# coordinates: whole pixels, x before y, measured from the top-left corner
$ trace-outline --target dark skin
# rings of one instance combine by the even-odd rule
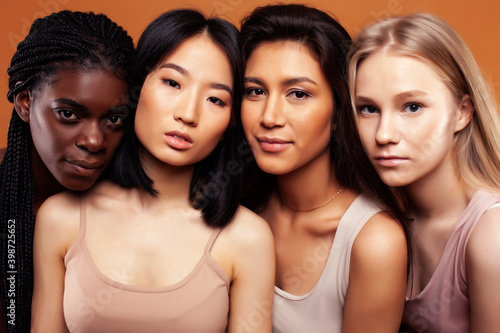
[[[122,138],[128,87],[126,82],[116,77],[113,73],[100,70],[61,70],[52,77],[49,84],[45,83],[35,91],[22,91],[14,96],[14,108],[22,120],[29,124],[33,140],[31,155],[31,166],[34,184],[34,214],[36,215],[40,206],[48,197],[68,189],[81,191],[89,188],[96,182],[111,160]],[[0,313],[0,333],[7,332],[4,314]],[[0,162],[3,160],[7,149],[3,147],[0,151]]]
[[[61,70],[50,78],[50,84],[45,84],[34,91],[20,91],[14,98],[14,106],[21,119],[29,124],[33,142],[31,158],[35,194],[34,214],[48,197],[67,189],[81,191],[88,189],[94,184],[109,164],[123,136],[123,121],[126,115],[127,91],[128,87],[126,82],[116,77],[113,73],[101,70]]]

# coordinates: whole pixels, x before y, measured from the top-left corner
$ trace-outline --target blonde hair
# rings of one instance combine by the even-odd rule
[[[349,85],[354,113],[355,81],[358,67],[363,60],[372,54],[383,48],[388,48],[401,54],[418,58],[432,67],[440,76],[459,101],[466,95],[470,95],[475,109],[470,123],[461,131],[455,134],[453,151],[458,175],[469,185],[481,187],[498,192],[500,188],[500,139],[499,135],[500,123],[496,101],[492,89],[487,83],[471,52],[463,40],[451,26],[443,20],[429,14],[413,14],[407,16],[395,17],[380,21],[367,27],[357,35],[348,55],[348,67]]]

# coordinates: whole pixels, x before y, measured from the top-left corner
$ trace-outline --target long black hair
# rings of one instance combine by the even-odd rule
[[[351,45],[351,39],[347,31],[333,17],[318,9],[298,4],[276,4],[256,8],[251,14],[242,20],[240,39],[243,61],[246,62],[256,47],[264,42],[293,41],[307,46],[315,57],[330,85],[334,100],[334,109],[332,115],[332,132],[330,142],[330,161],[335,175],[340,184],[355,191],[366,194],[384,206],[393,217],[404,220],[402,212],[391,191],[380,179],[365,154],[358,136],[354,116],[351,107],[346,73],[347,69],[347,54]],[[269,199],[276,186],[275,177],[260,171],[254,160],[248,167],[246,174],[246,189],[243,203],[251,209],[262,209]]]
[[[127,81],[131,69],[134,51],[133,40],[124,29],[102,14],[62,11],[36,20],[32,25],[26,38],[19,44],[8,69],[9,81],[9,90],[7,97],[11,103],[16,94],[25,90],[35,91],[44,85],[57,72],[68,67],[75,68],[97,68],[111,71],[119,78]],[[7,150],[0,167],[0,227],[1,243],[0,254],[2,281],[2,307],[7,322],[16,323],[7,325],[9,332],[30,332],[31,302],[33,283],[32,246],[34,226],[34,192],[30,156],[32,145],[29,125],[22,120],[13,109],[8,133]],[[14,300],[15,310],[11,308]]]
[[[201,210],[204,221],[211,227],[223,227],[229,223],[237,209],[242,186],[242,166],[241,156],[238,152],[238,144],[242,142],[241,133],[236,130],[235,124],[239,122],[239,109],[241,101],[242,81],[242,68],[238,42],[238,31],[234,25],[227,21],[219,18],[205,18],[200,12],[189,9],[179,9],[164,13],[154,20],[144,31],[137,45],[137,52],[130,87],[131,111],[122,143],[118,150],[112,163],[110,176],[113,181],[124,187],[139,187],[153,196],[157,195],[153,182],[147,175],[141,164],[140,153],[143,148],[134,131],[134,120],[141,89],[146,77],[160,65],[181,43],[194,36],[205,34],[227,55],[231,65],[233,77],[233,88],[231,121],[222,139],[211,154],[196,164],[190,187],[190,200],[194,208]]]

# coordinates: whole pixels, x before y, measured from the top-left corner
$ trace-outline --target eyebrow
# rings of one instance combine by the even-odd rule
[[[408,91],[402,92],[398,94],[393,98],[396,100],[402,100],[413,97],[417,96],[428,95],[427,93],[419,90],[410,90],[412,91]]]
[[[295,77],[297,78],[292,78],[284,80],[282,83],[283,86],[293,85],[294,84],[304,82],[308,82],[316,85],[318,84],[314,81],[306,77]],[[260,85],[265,86],[264,82],[261,80],[257,78],[253,77],[245,77],[243,82],[251,82]]]
[[[84,105],[79,103],[72,99],[66,98],[60,98],[55,100],[55,102],[56,102],[68,105],[76,109],[78,109],[84,111],[88,111],[88,108]]]
[[[162,64],[159,68],[169,68],[174,70],[178,72],[183,75],[189,75],[189,73],[187,70],[180,66],[172,63],[164,63],[166,64]],[[232,89],[228,86],[224,84],[213,82],[215,83],[210,83],[210,87],[214,89],[222,90],[226,91],[232,96],[233,94]]]
[[[403,100],[414,97],[419,96],[425,96],[429,95],[425,92],[418,90],[410,90],[412,91],[407,91],[399,93],[398,94],[394,96],[394,100]],[[355,102],[358,103],[374,103],[374,102],[371,98],[360,95],[355,97]]]
[[[311,79],[310,79],[306,77],[295,77],[297,78],[293,78],[285,80],[283,83],[284,86],[292,85],[297,83],[306,82],[313,83],[311,84],[317,85],[317,83]]]
[[[261,85],[264,85],[264,82],[261,80],[257,78],[253,77],[244,77],[244,82],[249,82]]]
[[[356,96],[355,98],[355,102],[358,103],[373,103],[373,100],[370,98],[362,96]]]
[[[166,64],[162,64],[159,68],[170,68],[177,71],[182,74],[185,75],[189,74],[188,73],[188,71],[182,67],[172,63],[164,63]]]

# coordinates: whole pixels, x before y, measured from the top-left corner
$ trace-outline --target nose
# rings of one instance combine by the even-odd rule
[[[400,138],[398,130],[397,116],[391,113],[386,112],[381,114],[375,138],[378,144],[385,145],[383,144],[398,143]]]
[[[266,101],[260,120],[260,122],[265,128],[282,127],[286,124],[286,118],[284,112],[284,102],[279,95],[270,95]]]
[[[190,93],[186,92],[180,102],[175,109],[173,116],[175,120],[181,121],[186,124],[192,126],[197,126],[199,119],[199,108],[203,106],[200,105],[200,97],[196,90]]]
[[[107,147],[107,143],[105,135],[101,126],[98,121],[89,121],[88,125],[82,127],[82,130],[76,141],[77,147],[90,153],[95,153],[99,152],[103,150]]]

